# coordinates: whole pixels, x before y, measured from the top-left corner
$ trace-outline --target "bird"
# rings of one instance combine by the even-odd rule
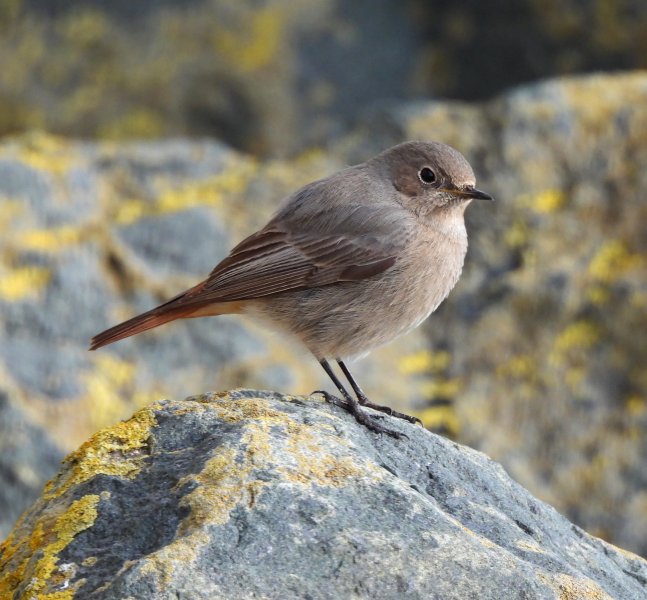
[[[343,397],[339,398],[322,390],[326,399],[350,412],[359,423],[374,432],[400,438],[403,434],[383,424],[383,413],[415,423],[418,419],[370,401],[345,364],[419,326],[451,292],[461,275],[468,244],[464,213],[471,200],[493,200],[490,195],[476,188],[474,171],[462,153],[444,143],[429,141],[410,141],[393,146],[370,159],[303,186],[285,199],[268,223],[235,246],[204,280],[160,305],[92,337],[90,351],[176,320],[230,314],[246,314],[266,320],[275,328],[296,337],[313,354]],[[352,395],[330,366],[334,360],[353,390]]]

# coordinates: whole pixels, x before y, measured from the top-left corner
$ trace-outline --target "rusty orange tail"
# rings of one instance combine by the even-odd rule
[[[91,339],[89,350],[94,350],[117,341],[140,333],[177,319],[235,313],[242,312],[242,302],[233,302],[207,303],[201,306],[174,306],[173,303],[177,298],[170,302],[143,313],[98,334]]]
[[[189,315],[183,314],[178,310],[172,310],[160,311],[157,308],[134,317],[122,323],[108,329],[98,334],[92,338],[89,349],[94,350],[117,341],[137,334],[171,321]]]

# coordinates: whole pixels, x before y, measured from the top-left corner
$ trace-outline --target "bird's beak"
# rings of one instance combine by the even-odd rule
[[[490,195],[484,192],[473,187],[468,187],[464,188],[456,188],[448,189],[447,191],[454,195],[459,196],[466,199],[472,199],[487,200],[491,201],[495,199]]]

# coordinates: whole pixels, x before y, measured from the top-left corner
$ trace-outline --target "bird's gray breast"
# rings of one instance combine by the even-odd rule
[[[399,330],[398,335],[416,327],[437,309],[456,284],[462,271],[467,247],[466,237],[451,238],[441,234],[434,233],[422,236],[408,247],[402,257],[399,269],[394,269],[392,285],[387,286],[389,290],[385,297],[391,307],[393,325]]]

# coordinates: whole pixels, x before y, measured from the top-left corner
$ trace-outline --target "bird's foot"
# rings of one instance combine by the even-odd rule
[[[422,422],[419,418],[412,416],[396,411],[388,406],[384,406],[376,404],[370,401],[365,397],[360,397],[359,402],[361,406],[385,413],[391,416],[398,418],[403,419],[413,424],[418,424],[422,426]]]
[[[336,396],[335,396],[324,390],[314,390],[311,395],[315,394],[319,394],[323,396],[326,402],[334,405],[344,409],[350,412],[350,403]]]
[[[318,393],[324,396],[325,400],[333,404],[342,408],[352,414],[355,418],[357,422],[363,425],[373,432],[386,434],[397,439],[406,438],[406,434],[387,428],[376,421],[376,418],[383,418],[382,415],[371,415],[362,409],[359,403],[340,399],[322,390],[318,390],[312,393]]]

